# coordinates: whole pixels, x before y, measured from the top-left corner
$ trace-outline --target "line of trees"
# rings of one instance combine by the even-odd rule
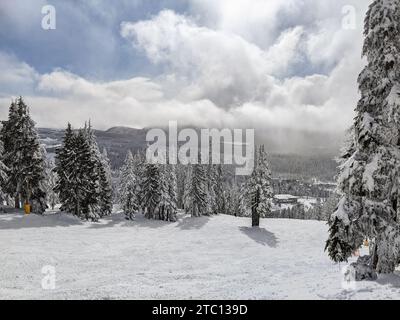
[[[229,182],[223,165],[190,164],[186,166],[178,165],[146,163],[143,152],[139,152],[134,156],[129,152],[119,173],[118,203],[126,215],[127,219],[133,219],[136,212],[141,212],[148,218],[169,221],[176,221],[177,208],[182,207],[185,212],[193,217],[207,216],[219,213],[252,217],[252,226],[258,226],[261,217],[268,217],[271,213],[271,205],[273,194],[271,183],[271,174],[267,160],[267,155],[263,146],[257,150],[254,172],[241,183],[239,188],[237,181]],[[181,177],[181,188],[177,182],[177,176]]]
[[[2,122],[0,133],[0,202],[11,204],[18,209],[22,208],[24,204],[30,204],[32,213],[43,214],[49,205],[53,210],[57,203],[61,203],[61,210],[69,212],[83,219],[96,221],[103,216],[111,214],[112,208],[111,170],[106,152],[100,153],[96,140],[90,125],[74,132],[69,124],[66,130],[63,145],[57,151],[55,163],[47,157],[45,148],[41,146],[38,134],[28,108],[21,96],[10,104],[8,120]]]
[[[60,210],[70,213],[82,219],[94,221],[111,214],[113,209],[114,195],[112,184],[112,174],[106,150],[100,151],[90,123],[75,131],[69,123],[66,129],[62,145],[56,149],[55,161],[48,159],[45,148],[41,146],[34,122],[30,116],[29,109],[21,97],[11,103],[8,120],[4,121],[0,133],[0,192],[1,200],[13,203],[16,208],[20,208],[25,204],[30,204],[34,213],[42,214],[49,206],[53,209],[57,204],[61,204]],[[256,151],[254,171],[251,176],[244,178],[239,182],[232,178],[229,168],[222,165],[202,164],[183,165],[155,164],[147,162],[143,152],[138,152],[134,155],[129,151],[118,175],[118,186],[115,199],[128,219],[133,219],[135,213],[143,213],[147,218],[168,221],[176,221],[178,208],[184,209],[185,213],[195,217],[217,214],[219,213],[252,217],[252,226],[258,226],[261,217],[270,217],[272,197],[271,176],[264,147],[262,146]]]

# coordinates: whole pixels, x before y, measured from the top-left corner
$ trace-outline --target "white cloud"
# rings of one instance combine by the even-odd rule
[[[23,91],[32,86],[37,79],[39,75],[37,73],[32,67],[25,63],[21,62],[15,57],[0,51],[0,90],[5,93],[9,93],[15,89],[15,88],[19,88]]]
[[[121,30],[123,36],[133,41],[135,47],[143,49],[149,59],[154,63],[167,65],[169,72],[174,73],[173,79],[180,79],[179,85],[175,85],[178,95],[186,100],[209,99],[222,108],[238,105],[253,99],[262,100],[268,92],[271,85],[269,77],[273,75],[278,75],[285,72],[293,61],[298,51],[298,46],[302,33],[301,26],[285,31],[279,38],[276,44],[268,50],[263,50],[235,34],[218,31],[196,25],[192,19],[175,13],[171,11],[163,11],[151,20],[134,23],[123,23]]]
[[[170,82],[167,86],[177,88],[175,96],[188,103],[201,99],[209,99],[220,108],[224,109],[239,122],[254,126],[275,126],[306,130],[341,132],[349,126],[357,99],[356,78],[363,64],[360,58],[362,39],[362,24],[358,22],[356,30],[346,30],[341,27],[342,17],[341,3],[321,3],[314,1],[299,2],[289,1],[255,1],[245,5],[242,0],[232,1],[204,2],[192,1],[195,9],[209,14],[211,18],[201,19],[179,15],[171,11],[164,11],[148,20],[135,23],[123,23],[120,34],[132,41],[134,46],[142,50],[153,63],[165,66]],[[301,7],[311,9],[313,4],[315,12],[311,11],[311,15],[321,15],[317,21],[308,21],[298,17],[304,24],[289,26],[278,32],[276,17],[294,17],[301,12]],[[258,32],[261,26],[266,28],[265,34],[273,38],[259,44],[251,41]],[[367,5],[361,5],[358,12],[364,11]],[[307,75],[292,76],[296,71]],[[249,24],[243,25],[243,16]],[[307,71],[320,69],[321,73]],[[278,21],[284,25],[286,21]],[[269,20],[271,13],[274,18]]]
[[[37,87],[40,92],[54,93],[58,95],[79,97],[79,98],[111,100],[131,98],[141,101],[148,101],[159,100],[163,98],[163,94],[159,85],[146,78],[141,78],[139,77],[126,80],[106,82],[100,83],[92,82],[70,73],[62,70],[58,70],[51,73],[42,75]]]

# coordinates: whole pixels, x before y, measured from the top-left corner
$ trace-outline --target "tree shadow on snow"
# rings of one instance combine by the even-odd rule
[[[125,226],[129,226],[129,221],[125,219],[125,216],[120,214],[113,214],[113,215],[101,218],[99,222],[90,224],[90,228],[95,229],[109,228],[118,225]]]
[[[140,227],[150,228],[157,229],[155,228],[160,228],[170,224],[174,222],[163,221],[163,220],[150,219],[146,218],[143,214],[137,214],[134,219],[134,220],[130,222]]]
[[[252,227],[239,227],[239,230],[249,237],[249,238],[258,243],[265,246],[273,247],[273,248],[277,247],[278,241],[278,240],[274,234],[274,233],[270,232],[263,228],[256,227],[250,228]]]
[[[377,283],[381,285],[389,285],[395,288],[400,288],[400,273],[398,272],[397,272],[393,274],[381,275],[379,276],[378,280],[376,280]]]
[[[0,230],[13,230],[31,228],[54,227],[67,227],[75,225],[80,225],[83,223],[77,218],[69,215],[63,214],[51,214],[39,215],[35,214],[25,215],[21,210],[16,213],[0,215]]]
[[[183,230],[200,229],[206,224],[209,222],[210,217],[206,216],[197,217],[185,216],[179,220],[177,227],[181,228]]]
[[[121,227],[130,227],[137,226],[146,228],[159,228],[165,226],[166,224],[170,224],[170,222],[152,219],[147,219],[143,214],[139,213],[135,214],[134,219],[132,220],[127,220],[124,214],[119,213],[106,217],[102,218],[98,223],[94,223],[89,227],[95,229],[109,228],[117,225]]]

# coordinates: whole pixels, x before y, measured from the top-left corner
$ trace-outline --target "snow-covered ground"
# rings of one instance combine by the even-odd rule
[[[354,289],[342,288],[341,267],[332,263],[323,251],[327,233],[327,227],[324,222],[262,219],[261,228],[250,228],[250,219],[221,216],[194,218],[182,216],[176,224],[157,221],[149,221],[139,217],[133,222],[125,221],[122,215],[115,215],[96,224],[82,222],[70,216],[59,214],[44,217],[33,215],[25,216],[21,213],[0,214],[0,299],[74,299],[78,298],[89,299],[276,299],[400,299],[400,274],[379,277],[378,282],[359,282]],[[42,289],[43,266],[55,267],[55,290]]]

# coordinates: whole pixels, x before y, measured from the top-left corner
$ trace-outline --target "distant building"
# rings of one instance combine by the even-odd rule
[[[278,205],[287,204],[297,205],[298,203],[298,197],[286,194],[280,194],[274,196],[273,202]]]

